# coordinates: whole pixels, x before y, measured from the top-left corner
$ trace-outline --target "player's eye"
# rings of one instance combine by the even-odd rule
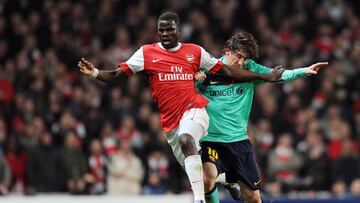
[[[169,28],[163,29],[165,28],[161,28],[157,30],[161,33],[168,32],[168,33],[171,32],[175,32],[177,28]]]

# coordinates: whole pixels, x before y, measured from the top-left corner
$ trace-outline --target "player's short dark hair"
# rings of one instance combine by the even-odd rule
[[[174,20],[177,26],[181,25],[180,24],[180,20],[179,17],[176,13],[168,11],[163,13],[162,13],[158,19],[158,22],[162,20]]]
[[[230,39],[228,39],[224,46],[223,52],[224,51],[234,51],[239,50],[244,51],[247,55],[248,53],[248,58],[254,59],[259,57],[259,47],[257,42],[253,35],[249,33],[244,31],[240,31],[232,36]]]

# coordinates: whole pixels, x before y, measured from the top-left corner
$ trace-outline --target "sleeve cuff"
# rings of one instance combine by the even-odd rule
[[[122,64],[121,62],[118,66],[121,70],[123,72],[129,77],[132,75],[133,75],[133,73],[129,66],[124,61]]]
[[[210,70],[210,73],[213,74],[214,74],[220,70],[223,66],[224,65],[223,62],[219,61],[218,62],[218,63],[213,66]]]

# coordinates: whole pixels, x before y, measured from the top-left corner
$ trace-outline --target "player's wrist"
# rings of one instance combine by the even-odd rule
[[[308,75],[306,76],[316,74],[316,71],[312,70],[311,67],[305,67],[304,70],[305,75]]]
[[[259,74],[259,79],[266,81],[269,81],[271,77],[270,78],[270,74]]]
[[[93,70],[91,76],[92,77],[97,78],[97,77],[99,74],[99,70],[97,68],[93,68]]]

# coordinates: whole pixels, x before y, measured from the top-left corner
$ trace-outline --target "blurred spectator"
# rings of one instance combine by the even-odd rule
[[[101,135],[102,145],[103,145],[105,154],[109,157],[110,156],[118,151],[118,144],[117,144],[119,139],[117,136],[116,132],[111,121],[105,121],[103,127],[101,131]]]
[[[118,131],[118,136],[120,140],[124,140],[123,139],[129,140],[131,145],[134,149],[138,149],[142,147],[143,143],[140,131],[136,128],[135,123],[135,121],[133,117],[129,115],[127,115],[122,118],[120,127]]]
[[[4,105],[9,104],[12,102],[14,94],[14,88],[12,82],[8,79],[0,77],[0,104]],[[0,44],[0,50],[1,48],[1,42]]]
[[[0,119],[0,151],[4,149],[6,143],[5,142],[7,138],[7,127],[5,121],[1,116]]]
[[[160,176],[157,174],[151,174],[148,176],[147,183],[143,189],[143,194],[150,195],[161,195],[166,193],[166,187],[160,182],[162,182]]]
[[[45,132],[41,136],[39,145],[30,150],[29,153],[27,168],[28,181],[29,181],[27,193],[32,194],[39,192],[56,192],[65,191],[66,186],[64,172],[64,167],[62,159],[62,155],[60,149],[54,146],[53,141],[53,135],[49,132]]]
[[[79,140],[76,135],[73,131],[69,131],[65,136],[65,140],[63,150],[63,155],[62,153],[64,164],[65,174],[65,178],[67,185],[67,189],[70,193],[75,194],[79,194],[84,193],[86,184],[84,178],[87,171],[87,165],[85,156],[81,150]]]
[[[298,181],[298,176],[299,170],[302,166],[303,162],[301,155],[292,147],[292,139],[290,134],[285,133],[279,136],[277,143],[274,149],[270,151],[268,159],[268,175],[271,177],[275,177],[277,181],[284,185],[281,187],[286,191],[290,189],[295,189]]]
[[[327,172],[330,165],[328,157],[327,157],[324,139],[322,136],[321,132],[313,131],[309,131],[304,141],[299,143],[297,147],[302,154],[304,158],[304,162],[303,166],[301,170],[302,176],[299,181],[302,189],[321,190],[321,191],[329,189],[328,187],[329,183],[329,178],[328,178],[330,174]]]
[[[274,181],[270,181],[265,184],[265,194],[271,195],[270,196],[275,198],[277,197],[281,197],[283,193],[282,184],[280,182]]]
[[[351,184],[350,186],[350,190],[352,197],[359,198],[360,196],[360,178],[356,178],[358,179],[354,179]]]
[[[355,179],[356,178],[360,177],[360,163],[359,159],[358,154],[353,152],[352,149],[352,142],[350,139],[346,139],[342,141],[342,151],[340,156],[336,159],[332,161],[331,168],[331,176],[333,181],[342,180],[345,184],[350,185],[351,181]]]
[[[28,161],[28,156],[20,142],[20,138],[17,136],[13,135],[8,139],[5,152],[5,157],[11,169],[12,174],[12,179],[9,188],[10,191],[16,193],[23,194],[26,190],[27,183],[26,170]]]
[[[260,119],[262,120],[259,120],[256,126],[255,139],[255,144],[254,144],[256,151],[256,156],[259,161],[260,167],[262,168],[266,168],[267,164],[267,157],[272,145],[273,145],[274,140],[274,136],[272,132],[269,120],[265,119]]]
[[[125,138],[120,141],[120,145],[119,150],[110,157],[110,161],[108,162],[108,166],[109,174],[107,179],[108,189],[108,193],[116,195],[123,194],[131,195],[140,194],[141,190],[141,184],[144,174],[144,170],[140,159],[136,156],[132,150],[131,144],[129,139]]]
[[[155,150],[148,155],[148,176],[143,192],[145,194],[164,194],[170,189],[168,188],[166,183],[169,182],[169,162],[166,156],[163,152],[159,150]]]
[[[86,130],[84,124],[80,121],[78,121],[70,110],[65,110],[61,115],[58,123],[54,123],[52,126],[52,131],[54,134],[54,144],[57,146],[61,146],[64,142],[65,136],[68,131],[75,131],[78,137],[82,140],[85,138],[86,134]]]
[[[346,184],[346,183],[341,180],[337,180],[339,181],[334,182],[331,187],[331,190],[334,196],[334,197],[342,199],[347,198],[349,195],[347,189],[348,191]]]
[[[105,192],[106,190],[106,182],[107,170],[106,172],[107,159],[103,151],[103,148],[100,141],[101,140],[95,139],[90,142],[90,154],[88,160],[89,168],[90,172],[89,172],[91,176],[87,177],[87,178],[92,184],[90,191],[91,194],[101,194]]]
[[[8,194],[9,191],[8,188],[9,187],[11,183],[12,175],[11,170],[7,162],[7,161],[3,155],[3,154],[0,150],[0,195],[4,195]]]
[[[35,147],[38,145],[40,137],[45,133],[47,132],[47,130],[45,122],[43,118],[39,116],[35,116],[31,121],[25,123],[25,127],[24,132],[20,134],[20,141],[22,145],[23,145],[28,149],[30,149]]]

